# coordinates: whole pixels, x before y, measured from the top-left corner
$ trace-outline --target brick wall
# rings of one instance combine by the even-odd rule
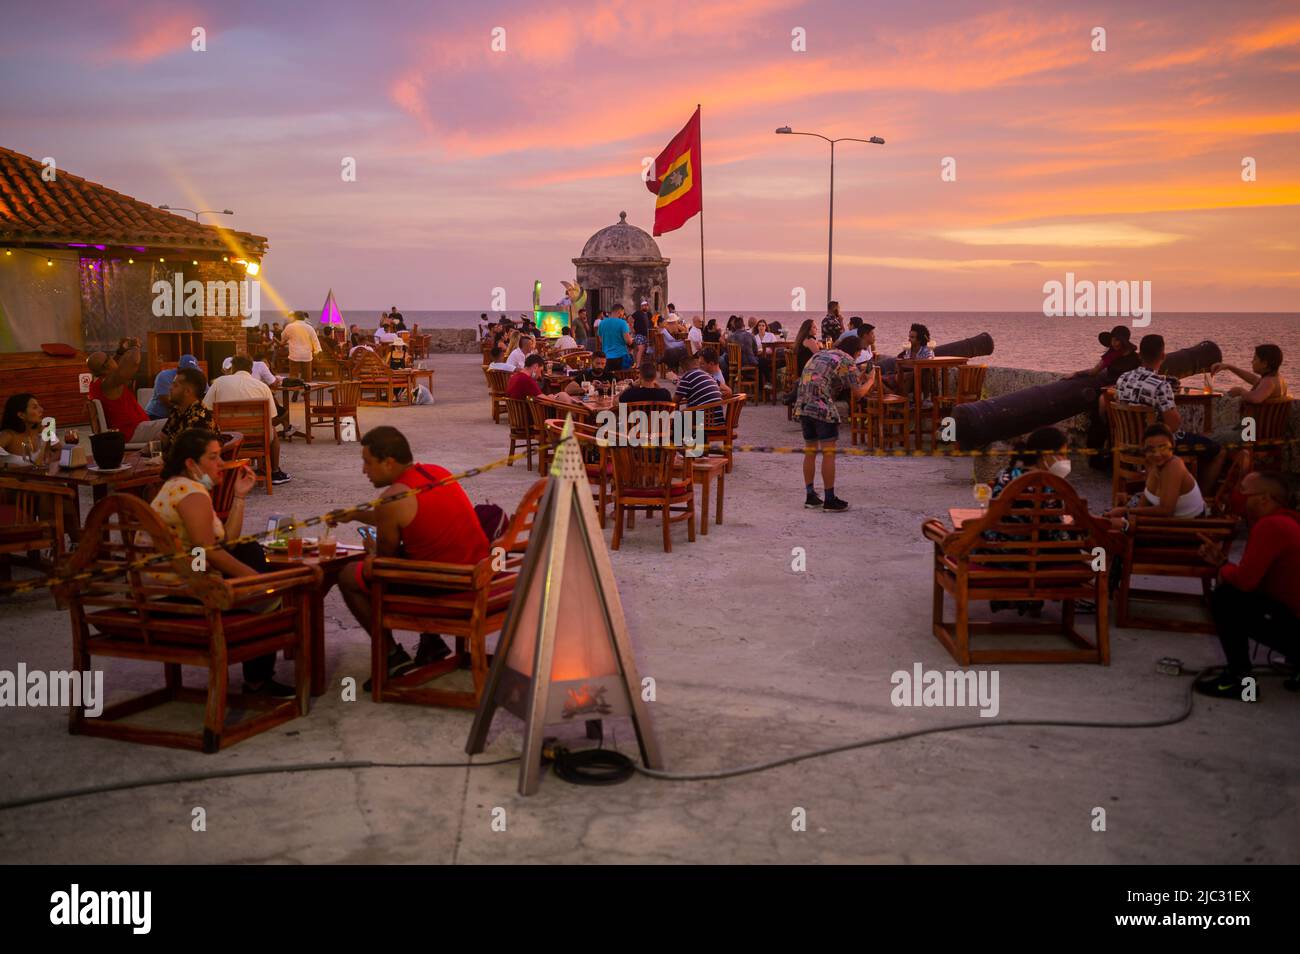
[[[237,312],[238,302],[226,310],[236,312],[225,316],[213,316],[205,315],[197,321],[206,341],[234,341],[237,354],[247,354],[246,333],[241,324],[242,318]],[[202,282],[215,281],[243,281],[246,276],[242,265],[217,261],[213,262],[201,262],[196,266],[187,264],[183,269],[185,280],[195,279]],[[261,304],[264,310],[269,304],[264,300]]]

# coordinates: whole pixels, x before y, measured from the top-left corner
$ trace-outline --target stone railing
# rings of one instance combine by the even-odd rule
[[[1060,373],[990,366],[982,397],[989,398],[1019,391],[1032,386],[1049,383],[1061,379]],[[1226,444],[1240,444],[1242,439],[1239,397],[1215,397],[1212,403],[1213,439]],[[1056,424],[1069,432],[1072,445],[1082,445],[1088,422],[1087,414],[1080,414]],[[1204,419],[1200,408],[1183,408],[1184,420],[1189,430],[1203,432]],[[1300,401],[1294,401],[1286,435],[1290,440],[1300,438]],[[993,475],[1006,459],[998,456],[975,459],[977,476],[982,474],[991,467]],[[1286,450],[1287,470],[1292,473],[1300,473],[1300,447],[1293,445]]]

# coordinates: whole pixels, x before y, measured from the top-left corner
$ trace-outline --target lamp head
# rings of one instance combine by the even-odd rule
[[[791,127],[787,126],[776,128],[775,132],[778,134],[791,134],[793,131]]]
[[[885,140],[881,137],[877,136],[872,136],[869,141],[875,144],[884,144]]]

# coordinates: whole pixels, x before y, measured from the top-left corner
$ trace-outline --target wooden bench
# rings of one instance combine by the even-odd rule
[[[969,521],[955,531],[933,518],[922,525],[923,535],[934,543],[933,633],[961,665],[1010,662],[1110,663],[1106,570],[1094,570],[1095,547],[1111,553],[1119,547],[1107,521],[1089,514],[1086,504],[1066,481],[1047,472],[1031,471],[1008,484],[981,519]],[[979,621],[969,619],[972,601],[1063,601],[1062,619],[1059,623]],[[1014,634],[1052,634],[1066,637],[1070,648],[975,648],[972,644],[972,631]],[[1096,604],[1096,633],[1091,641],[1074,628],[1075,601],[1089,599]],[[944,594],[952,595],[956,605],[954,622],[944,620]],[[984,531],[996,531],[1000,539],[985,539]]]
[[[128,494],[111,494],[92,508],[78,549],[60,569],[60,577],[122,568],[143,558],[162,554],[171,559],[146,569],[125,569],[124,574],[67,580],[54,586],[56,598],[71,611],[74,670],[91,671],[94,655],[162,664],[165,686],[104,708],[99,717],[88,718],[79,703],[71,708],[69,732],[135,742],[201,750],[210,753],[307,713],[310,672],[310,598],[321,576],[319,569],[305,566],[230,580],[192,569],[192,555],[146,503]],[[295,698],[286,700],[236,694],[236,711],[252,710],[257,714],[229,723],[228,666],[282,650],[295,652]],[[189,732],[126,722],[127,717],[176,701],[204,704],[202,730]],[[208,670],[207,689],[184,688],[181,666],[196,666]],[[267,599],[279,597],[279,608],[267,609]]]

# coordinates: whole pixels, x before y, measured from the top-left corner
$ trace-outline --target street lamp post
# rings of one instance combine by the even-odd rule
[[[834,175],[834,147],[837,142],[849,141],[883,145],[886,141],[877,135],[866,139],[843,137],[833,139],[817,133],[794,131],[789,125],[775,129],[776,134],[806,135],[821,138],[830,144],[830,172],[828,238],[827,286],[826,297],[828,304],[833,299],[832,280],[833,250]]]
[[[228,209],[218,210],[195,210],[179,207],[173,207],[166,204],[162,204],[157,207],[161,210],[183,212],[187,212],[194,215],[196,223],[199,222],[199,215],[204,214],[213,214],[234,215],[233,211]]]

